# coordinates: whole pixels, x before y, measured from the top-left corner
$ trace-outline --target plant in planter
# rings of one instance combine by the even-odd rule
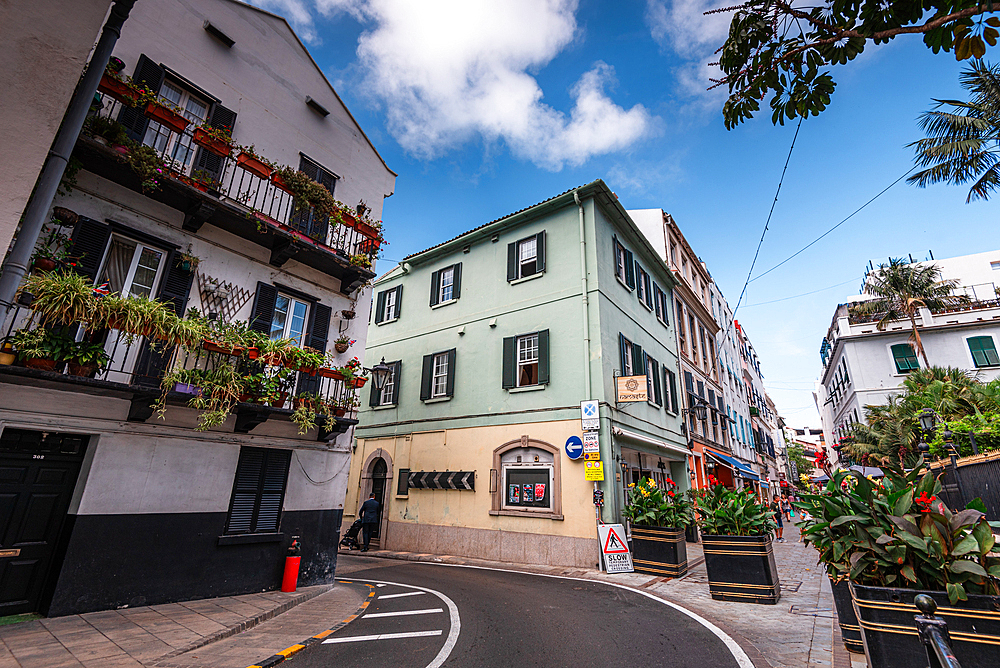
[[[190,122],[184,115],[184,111],[172,103],[157,95],[149,100],[147,95],[144,114],[149,118],[177,133],[182,133]]]
[[[331,411],[320,395],[316,393],[300,393],[295,398],[294,403],[295,407],[290,419],[299,427],[299,434],[305,434],[311,429],[317,428],[321,416],[328,415]]]
[[[194,169],[190,178],[193,184],[203,190],[213,194],[211,191],[218,191],[221,186],[221,182],[216,178],[214,174],[204,169]]]
[[[153,147],[145,145],[134,145],[122,159],[141,178],[141,187],[144,193],[156,191],[160,186],[160,179],[164,178],[167,170],[162,160]]]
[[[39,272],[46,272],[53,271],[60,265],[71,259],[71,251],[74,245],[70,237],[60,231],[62,225],[56,224],[51,226],[47,225],[43,230],[44,235],[39,243],[35,248],[32,255],[32,268]]]
[[[349,260],[350,264],[365,269],[371,269],[372,259],[367,255],[358,253],[351,256]]]
[[[104,344],[82,341],[75,344],[67,358],[67,368],[69,375],[85,377],[93,377],[95,373],[107,365],[110,359],[104,348]]]
[[[346,353],[350,346],[355,345],[356,340],[352,339],[345,334],[337,338],[334,343],[335,350],[340,354]]]
[[[123,125],[111,118],[103,116],[94,115],[89,117],[86,122],[84,127],[84,131],[93,137],[101,139],[108,143],[111,147],[120,146],[130,146],[131,142]]]
[[[333,224],[335,216],[335,212],[340,210],[341,204],[334,198],[329,189],[315,181],[303,172],[288,166],[281,166],[276,169],[274,183],[280,187],[293,195],[296,213],[303,207],[312,207],[315,211],[315,215],[321,219],[329,219]]]
[[[93,317],[97,301],[92,286],[86,277],[71,271],[57,271],[43,274],[36,274],[29,276],[19,290],[19,293],[30,293],[33,297],[31,307],[39,316],[42,324],[67,324],[90,321]]]
[[[662,490],[651,478],[642,478],[638,484],[630,483],[628,491],[628,504],[623,512],[632,525],[633,563],[637,571],[675,577],[683,576],[687,571],[686,546],[684,535],[687,525],[693,521],[693,504],[682,494],[676,492],[676,484],[668,478],[668,489]]]
[[[246,377],[232,364],[217,364],[211,370],[203,371],[197,381],[201,392],[189,400],[187,405],[200,411],[199,423],[195,430],[203,431],[222,424],[245,392],[246,386]],[[160,405],[160,414],[162,417],[166,394],[173,389],[178,380],[174,374],[167,374],[161,386],[163,390]]]
[[[730,490],[718,483],[713,476],[709,478],[712,485],[709,490],[700,490],[696,497],[696,511],[702,536],[712,599],[767,604],[776,604],[780,597],[780,587],[769,535],[778,528],[771,511],[757,499],[750,489]]]
[[[17,351],[18,358],[26,367],[54,372],[57,365],[70,357],[77,343],[63,331],[44,327],[38,327],[34,329],[21,329],[14,333],[12,337],[13,344]]]
[[[200,262],[200,258],[188,252],[181,252],[176,255],[175,262],[176,266],[183,271],[194,271],[198,266]]]
[[[269,179],[274,171],[273,165],[265,158],[259,155],[255,150],[254,144],[247,146],[239,146],[240,151],[237,157],[237,164],[246,170],[262,179]]]
[[[838,538],[833,549],[849,555],[851,590],[863,635],[867,660],[875,668],[916,665],[927,660],[914,630],[912,636],[889,630],[913,627],[914,599],[919,593],[933,597],[939,606],[937,614],[947,620],[955,653],[962,666],[1000,666],[1000,648],[994,640],[1000,635],[1000,621],[995,612],[1000,606],[1000,556],[993,552],[995,541],[991,524],[986,521],[982,502],[978,498],[956,513],[938,499],[942,487],[933,472],[925,472],[922,457],[908,473],[892,463],[883,463],[884,478],[876,483],[851,470],[840,481],[844,494],[851,497],[850,514],[839,515],[829,523],[831,528],[850,525],[851,535]]]
[[[227,126],[213,126],[206,123],[194,129],[193,138],[194,143],[204,148],[210,152],[221,157],[228,157],[231,153],[233,145],[232,132],[232,128]]]

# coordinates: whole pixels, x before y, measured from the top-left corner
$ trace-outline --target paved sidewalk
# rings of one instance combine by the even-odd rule
[[[365,556],[440,563],[452,563],[577,577],[619,583],[642,589],[680,605],[707,618],[735,638],[759,668],[865,668],[864,655],[850,654],[844,649],[837,624],[830,584],[823,568],[817,564],[817,553],[798,541],[798,530],[786,523],[785,532],[786,542],[773,544],[781,585],[781,600],[774,606],[715,601],[711,600],[701,543],[687,543],[689,571],[684,578],[671,579],[635,573],[610,575],[599,570],[504,563],[451,556],[383,551],[369,551]],[[349,561],[340,561],[337,574],[349,577]]]
[[[134,668],[153,667],[246,668],[337,624],[357,612],[369,590],[363,586],[338,584],[300,588],[296,593],[268,592],[41,619],[0,627],[0,668]]]

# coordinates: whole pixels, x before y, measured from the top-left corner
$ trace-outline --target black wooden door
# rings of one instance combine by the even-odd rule
[[[6,429],[0,442],[0,616],[38,611],[48,577],[57,575],[60,565],[53,562],[82,460],[87,436],[48,434],[26,430]]]
[[[374,463],[372,475],[372,492],[379,505],[378,510],[378,520],[372,533],[372,538],[379,539],[380,535],[381,524],[384,507],[387,470],[387,465],[384,459],[380,458]]]

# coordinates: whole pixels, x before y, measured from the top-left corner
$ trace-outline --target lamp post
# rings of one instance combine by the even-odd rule
[[[373,383],[377,390],[381,391],[387,382],[393,370],[385,363],[384,356],[380,363],[371,368],[363,368],[364,371],[371,373]]]
[[[958,451],[953,442],[953,432],[946,426],[942,433],[942,438],[948,452],[951,471],[959,497],[959,507],[965,507],[965,494],[957,468]],[[932,439],[936,431],[937,422],[940,417],[933,409],[925,408],[920,413],[918,418],[921,428],[921,440],[918,445],[918,450],[923,454],[929,453],[929,446],[927,441]]]

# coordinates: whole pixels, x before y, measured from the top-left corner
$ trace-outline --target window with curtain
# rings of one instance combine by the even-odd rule
[[[154,293],[164,268],[165,251],[114,234],[111,241],[103,269],[97,284],[108,282],[111,291],[126,296],[150,298]]]

